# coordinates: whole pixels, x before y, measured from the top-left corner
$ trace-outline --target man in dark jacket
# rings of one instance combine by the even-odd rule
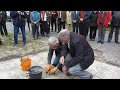
[[[55,73],[57,69],[61,70],[62,72],[62,66],[59,62],[61,56],[62,46],[62,42],[60,42],[58,38],[54,37],[50,37],[48,42],[49,46],[48,59],[48,64],[45,68],[46,71],[49,71],[50,69],[50,73]],[[55,54],[56,56],[52,65],[56,67],[52,69],[51,68],[51,62],[54,51],[55,51]]]
[[[79,11],[72,11],[72,19],[73,31],[74,32],[78,33],[79,21]]]
[[[98,15],[98,11],[92,11],[92,12],[90,16],[90,33],[89,37],[90,35],[90,40],[94,41],[96,36],[97,27],[98,27],[97,23]]]
[[[1,35],[3,36],[5,36],[3,35],[8,36],[8,34],[6,26],[7,15],[6,11],[1,11],[0,14],[0,27]],[[3,31],[4,28],[4,33]],[[3,29],[2,30],[2,28],[3,28]]]
[[[79,34],[85,37],[86,38],[88,34],[89,27],[90,17],[91,11],[80,11],[79,14]]]
[[[62,31],[61,30],[61,29],[65,29],[65,25],[66,17],[66,11],[58,11],[57,24],[58,28],[58,32]]]
[[[68,72],[72,75],[82,79],[91,79],[93,77],[92,74],[88,73],[90,72],[84,71],[85,70],[94,62],[94,54],[93,50],[85,38],[80,35],[77,34],[73,32],[70,32],[66,29],[63,30],[60,30],[62,31],[58,34],[58,38],[63,42],[68,44],[68,47],[66,47],[63,49],[67,51],[66,52],[68,53],[64,54],[65,56],[65,60],[63,55],[61,58],[60,61],[61,64],[64,64],[64,66],[62,70],[66,73],[68,69]]]
[[[51,28],[52,30],[50,31],[53,31],[53,23],[55,26],[55,33],[56,31],[56,24],[57,26],[56,21],[58,15],[57,11],[51,11]]]
[[[30,22],[31,24],[30,18],[30,14],[31,12],[30,11],[26,11],[27,22],[29,31],[30,33]]]
[[[19,28],[21,28],[22,35],[23,39],[23,45],[26,45],[26,40],[25,29],[25,25],[26,21],[25,23],[26,16],[26,12],[24,11],[12,11],[11,10],[10,15],[12,18],[13,23],[14,27],[14,45],[18,44],[18,36]]]
[[[120,11],[112,11],[112,15],[111,28],[108,38],[108,43],[111,42],[112,37],[114,29],[115,29],[115,43],[118,43],[119,45],[119,40],[118,39],[119,35],[120,23]]]

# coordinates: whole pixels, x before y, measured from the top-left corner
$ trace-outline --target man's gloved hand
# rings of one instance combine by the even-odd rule
[[[51,75],[52,74],[56,72],[57,71],[57,67],[56,67],[50,70]]]
[[[51,65],[49,63],[46,67],[45,65],[45,71],[49,71],[51,69]]]

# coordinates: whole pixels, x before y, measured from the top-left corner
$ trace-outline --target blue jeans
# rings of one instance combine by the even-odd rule
[[[54,60],[52,65],[56,67],[57,66],[59,70],[63,71],[62,70],[62,63],[61,65],[59,61],[61,56],[56,56]]]
[[[100,25],[99,27],[98,36],[98,41],[104,42],[105,35],[106,31],[106,27],[104,27]]]
[[[18,44],[18,36],[19,30],[19,26],[14,25],[14,43],[15,45]],[[25,25],[20,27],[21,29],[23,41],[24,46],[26,44],[26,40],[25,31]]]

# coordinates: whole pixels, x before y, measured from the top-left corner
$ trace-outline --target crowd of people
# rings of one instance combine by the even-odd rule
[[[120,18],[120,11],[10,11],[10,15],[12,19],[13,27],[14,25],[14,45],[18,44],[18,38],[19,28],[20,28],[22,33],[23,39],[23,45],[26,45],[26,31],[25,26],[27,21],[29,31],[33,31],[32,32],[33,39],[38,39],[41,34],[42,37],[46,36],[49,37],[50,32],[54,32],[53,31],[58,33],[62,30],[60,29],[65,29],[67,28],[70,32],[74,32],[81,35],[85,38],[89,35],[90,40],[93,41],[95,40],[97,31],[98,29],[98,43],[104,44],[104,40],[106,31],[106,29],[109,25],[111,27],[110,32],[108,36],[108,43],[111,42],[113,34],[114,28],[115,30],[115,43],[118,43],[119,45],[119,36]],[[0,14],[0,32],[2,36],[8,36],[8,34],[6,26],[6,20],[7,18],[6,11],[1,11]],[[31,26],[32,30],[30,30],[30,28]],[[0,41],[1,43],[1,38]]]

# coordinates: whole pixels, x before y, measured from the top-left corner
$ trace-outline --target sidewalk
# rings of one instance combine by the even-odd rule
[[[115,66],[104,63],[97,61],[96,60],[93,64],[93,65],[90,66],[87,71],[91,72],[94,76],[93,79],[120,79],[120,68]]]
[[[17,59],[14,59],[6,61],[0,62],[0,67],[1,65],[0,72],[0,79],[28,79],[26,72],[22,71],[20,65],[20,58],[15,58]],[[103,63],[98,61],[94,61],[93,65],[92,65],[86,70],[88,71],[94,75],[93,79],[120,79],[120,68],[118,68],[118,67]],[[33,58],[32,59],[32,66],[36,66],[36,65],[44,67],[46,65],[47,61],[47,51],[43,52],[42,52],[35,55],[30,55],[29,57]],[[44,79],[70,79],[72,78],[65,75],[59,71],[55,72],[57,73],[53,75],[47,75],[43,70],[43,75],[42,75]]]

